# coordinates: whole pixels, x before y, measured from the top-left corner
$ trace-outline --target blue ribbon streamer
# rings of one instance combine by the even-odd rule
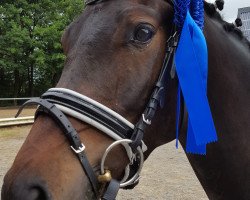
[[[217,141],[217,136],[210,109],[206,93],[207,85],[207,74],[208,68],[207,59],[207,50],[206,41],[204,36],[199,26],[195,23],[188,10],[183,26],[175,57],[176,69],[181,89],[186,105],[189,116],[188,122],[187,141],[186,148],[186,152],[190,153],[201,154],[206,154],[206,144],[212,142]]]

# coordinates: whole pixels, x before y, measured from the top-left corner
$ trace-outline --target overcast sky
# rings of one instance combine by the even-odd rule
[[[232,22],[237,18],[238,8],[246,7],[250,7],[250,0],[224,0],[225,2],[223,11],[221,11],[222,15],[226,21],[231,22]],[[213,2],[216,0],[207,0],[207,2]]]

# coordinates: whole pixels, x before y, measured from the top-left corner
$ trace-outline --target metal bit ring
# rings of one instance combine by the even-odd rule
[[[132,178],[127,181],[123,182],[120,182],[120,188],[125,187],[131,184],[137,180],[138,179],[139,179],[140,172],[141,172],[144,160],[144,157],[143,152],[140,146],[138,147],[137,148],[137,152],[139,156],[140,161],[138,170]],[[104,153],[103,157],[102,157],[100,169],[101,173],[102,174],[106,173],[105,172],[104,166],[106,158],[109,152],[116,146],[120,144],[127,144],[132,143],[132,140],[128,139],[123,139],[114,142],[108,147]]]

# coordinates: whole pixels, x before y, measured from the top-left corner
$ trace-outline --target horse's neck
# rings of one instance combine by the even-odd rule
[[[211,19],[207,19],[205,33],[207,39],[209,60],[208,96],[218,136],[218,142],[213,144],[209,144],[207,148],[207,156],[187,155],[190,162],[197,176],[204,188],[210,200],[211,199],[250,199],[250,134],[250,86],[249,82],[250,76],[250,58],[249,49],[236,37],[224,31],[221,24]],[[185,144],[185,137],[182,137],[181,142]]]

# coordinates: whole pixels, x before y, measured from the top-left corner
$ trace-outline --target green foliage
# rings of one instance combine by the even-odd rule
[[[48,88],[54,86],[61,71],[65,58],[62,51],[60,40],[63,31],[70,22],[83,11],[83,0],[41,0],[1,0],[0,3],[0,97],[34,96],[38,96]]]

